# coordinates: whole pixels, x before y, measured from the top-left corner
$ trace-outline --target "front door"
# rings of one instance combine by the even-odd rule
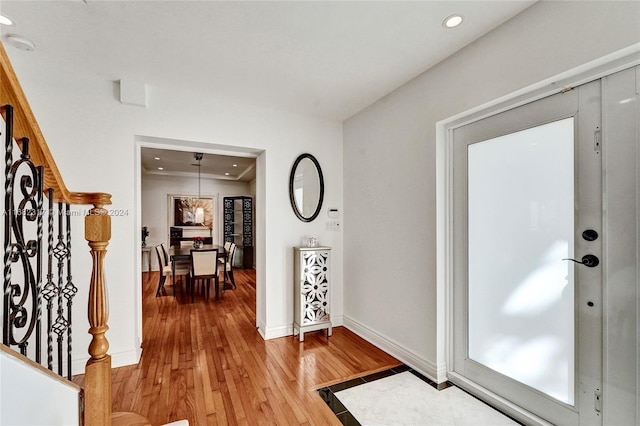
[[[602,232],[602,171],[600,146],[601,106],[600,81],[596,81],[451,130],[453,155],[453,259],[454,264],[453,363],[449,380],[490,399],[507,401],[503,407],[516,406],[547,422],[558,425],[601,424],[602,354],[602,273],[601,260]],[[505,409],[513,416],[522,418],[516,410]]]

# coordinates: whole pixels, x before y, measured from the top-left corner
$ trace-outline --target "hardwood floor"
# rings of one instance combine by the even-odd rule
[[[341,425],[315,389],[400,365],[399,361],[376,348],[343,327],[335,327],[330,338],[322,331],[305,334],[305,343],[292,336],[264,341],[255,328],[255,270],[235,270],[237,289],[227,290],[222,298],[215,300],[213,288],[208,301],[200,294],[193,305],[178,285],[178,298],[173,298],[173,286],[167,285],[166,295],[155,298],[158,272],[143,273],[143,353],[139,364],[113,369],[113,411],[130,411],[145,415],[155,426],[185,418],[192,425]],[[83,377],[79,376],[73,380],[82,386]]]

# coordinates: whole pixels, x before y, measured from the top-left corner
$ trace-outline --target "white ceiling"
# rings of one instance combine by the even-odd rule
[[[15,26],[2,27],[2,35],[15,34],[28,38],[36,44],[35,51],[9,53],[38,56],[38,61],[112,80],[126,79],[156,86],[197,92],[201,95],[338,120],[344,120],[418,75],[530,6],[534,1],[188,1],[128,1],[68,0],[46,1],[0,0],[0,12],[15,20]],[[442,21],[454,12],[465,16],[464,24],[454,29],[444,29]]]
[[[36,50],[29,54],[42,56],[47,62],[115,80],[128,79],[155,86],[174,87],[219,97],[337,119],[345,119],[372,103],[528,7],[534,1],[242,1],[48,1],[0,0],[0,11],[15,20],[16,26],[3,28],[3,34],[15,33],[28,38],[36,44]],[[466,21],[457,29],[445,29],[442,25],[444,18],[453,13],[463,13]]]
[[[204,153],[201,162],[196,161],[194,152],[147,148],[141,148],[141,155],[142,171],[147,174],[192,177],[198,174],[198,168],[202,179],[216,179],[245,182],[249,182],[256,178],[255,164],[255,158],[227,156]]]

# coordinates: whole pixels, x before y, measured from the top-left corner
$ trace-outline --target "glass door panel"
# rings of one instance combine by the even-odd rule
[[[472,360],[570,405],[574,403],[574,286],[573,263],[561,259],[574,258],[574,119],[572,117],[468,145],[468,257],[469,327],[468,356]]]

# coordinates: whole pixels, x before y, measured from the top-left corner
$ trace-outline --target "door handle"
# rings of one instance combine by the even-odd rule
[[[576,263],[592,268],[598,266],[599,264],[599,260],[597,256],[590,254],[588,254],[583,256],[581,261],[579,261],[574,259],[566,258],[561,260],[569,260]]]

